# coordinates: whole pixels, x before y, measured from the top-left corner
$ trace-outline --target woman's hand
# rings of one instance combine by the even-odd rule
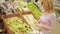
[[[38,23],[35,25],[39,28],[43,27],[42,26],[42,24]]]
[[[36,20],[36,26],[39,28],[41,28],[40,21],[39,19],[37,22]]]

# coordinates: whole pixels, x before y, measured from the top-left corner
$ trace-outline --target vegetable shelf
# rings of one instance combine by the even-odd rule
[[[8,33],[6,34],[27,34],[32,31],[31,27],[26,23],[23,21],[26,21],[22,18],[22,14],[21,16],[18,12],[18,14],[11,14],[7,16],[4,16],[2,17],[4,21],[4,23],[7,29]]]
[[[27,5],[30,10],[32,10],[33,14],[37,17],[38,20],[42,14],[42,12],[33,4],[35,3],[30,3]]]

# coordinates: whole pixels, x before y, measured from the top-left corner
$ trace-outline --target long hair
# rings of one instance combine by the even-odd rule
[[[46,12],[48,10],[49,13],[56,11],[55,10],[54,11],[53,0],[43,0],[42,5]]]

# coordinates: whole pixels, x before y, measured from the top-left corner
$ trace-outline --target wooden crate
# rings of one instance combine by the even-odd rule
[[[20,13],[15,13],[17,14],[12,14],[5,16],[6,15],[2,16],[3,22],[7,30],[7,34],[15,34],[13,32],[8,26],[6,22],[6,20],[7,18],[16,17],[22,18],[24,23],[25,23],[30,26],[29,24],[28,24]],[[30,27],[30,28],[31,28],[32,27]],[[20,32],[20,34],[21,34],[21,33]],[[22,32],[22,34],[23,34],[23,33]]]
[[[38,19],[35,16],[31,11],[30,12],[23,12],[22,15],[25,20],[31,26],[33,25],[31,21],[29,23],[28,20],[26,18],[24,18],[24,15],[30,15],[31,14],[36,21],[35,22],[36,23],[34,26],[36,26],[37,22]],[[30,19],[31,20],[31,19]],[[31,24],[30,23],[31,23]],[[32,24],[32,25],[31,25]],[[33,28],[32,29],[33,29]]]

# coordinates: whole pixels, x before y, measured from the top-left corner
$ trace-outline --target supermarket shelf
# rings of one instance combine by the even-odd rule
[[[54,0],[54,7],[55,9],[60,11],[60,1],[58,0]]]
[[[56,10],[60,11],[60,8],[56,7],[55,6],[55,10]]]

